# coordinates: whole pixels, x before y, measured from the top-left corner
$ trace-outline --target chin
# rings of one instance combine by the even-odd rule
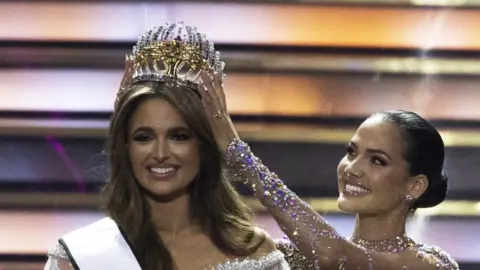
[[[182,187],[178,187],[171,184],[173,183],[155,183],[155,184],[144,188],[145,192],[149,195],[155,198],[163,201],[164,200],[172,200],[180,196],[185,193],[186,193],[187,189]]]
[[[365,198],[357,197],[346,197],[342,195],[341,193],[337,201],[337,205],[340,210],[344,212],[355,214],[363,212],[365,210],[363,206],[366,204],[361,201]]]
[[[359,212],[358,207],[353,204],[348,203],[344,202],[338,202],[337,205],[340,210],[347,213],[356,214]]]

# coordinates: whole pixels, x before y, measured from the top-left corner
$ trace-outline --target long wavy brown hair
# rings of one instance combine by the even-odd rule
[[[227,254],[242,256],[248,256],[255,252],[265,239],[265,236],[256,234],[251,211],[241,200],[239,195],[228,181],[222,177],[222,156],[214,139],[211,127],[199,96],[196,90],[183,86],[148,81],[132,85],[120,99],[118,106],[111,119],[108,140],[106,149],[109,165],[109,178],[102,190],[104,200],[104,208],[108,216],[112,218],[124,232],[134,251],[142,269],[157,270],[172,270],[174,265],[172,257],[151,221],[151,210],[141,189],[133,174],[127,147],[128,141],[128,129],[133,111],[146,99],[157,98],[165,99],[173,105],[182,116],[199,141],[201,160],[200,169],[190,188],[191,203],[190,210],[193,217],[218,248]]]

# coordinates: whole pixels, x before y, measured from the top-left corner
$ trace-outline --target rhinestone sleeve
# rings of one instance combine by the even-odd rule
[[[308,260],[298,249],[293,243],[288,240],[284,239],[281,239],[276,241],[276,245],[278,250],[279,250],[284,254],[285,258],[285,259],[288,263],[291,270],[298,270],[313,269],[313,267],[312,263],[308,261]]]
[[[414,256],[407,260],[395,260],[389,254],[374,252],[360,246],[356,245],[339,235],[331,225],[319,214],[293,192],[279,179],[277,175],[264,166],[261,160],[252,153],[248,145],[243,141],[235,139],[228,146],[225,157],[228,168],[236,181],[243,181],[253,192],[258,199],[270,212],[276,220],[280,227],[298,249],[307,258],[311,265],[308,269],[320,269],[320,264],[342,270],[351,269],[362,269],[367,270],[391,268],[400,269],[423,269],[423,263],[419,265],[419,260]],[[438,261],[434,263],[436,269],[457,270],[443,262]]]
[[[428,254],[429,255],[433,256],[436,260],[435,265],[436,263],[437,269],[454,270],[458,270],[460,269],[458,263],[446,252],[440,248],[439,247],[429,246],[423,244],[419,244],[417,248],[418,252],[417,251],[418,256],[422,258],[423,257]]]
[[[73,270],[73,268],[71,264],[67,254],[63,246],[58,243],[57,243],[51,247],[48,252],[48,260],[44,268],[44,270]]]

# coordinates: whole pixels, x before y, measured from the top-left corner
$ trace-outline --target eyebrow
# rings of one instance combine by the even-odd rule
[[[191,131],[188,127],[184,126],[178,126],[167,129],[167,132],[191,132]],[[154,131],[153,128],[146,126],[140,126],[136,128],[132,133],[133,134],[140,132],[152,132]]]
[[[145,126],[141,126],[139,127],[138,127],[135,129],[134,130],[132,133],[133,134],[139,132],[148,132],[152,131],[152,128]]]
[[[385,156],[389,159],[392,160],[392,159],[385,151],[378,149],[367,148],[366,151],[367,152],[373,154],[380,154]],[[358,148],[357,144],[351,141],[348,143],[356,149]]]

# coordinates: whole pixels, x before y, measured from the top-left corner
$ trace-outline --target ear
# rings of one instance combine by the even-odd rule
[[[408,191],[406,192],[410,192],[406,195],[410,195],[412,196],[414,200],[419,198],[426,190],[428,186],[429,182],[427,177],[425,175],[421,174],[410,178],[408,186]]]

